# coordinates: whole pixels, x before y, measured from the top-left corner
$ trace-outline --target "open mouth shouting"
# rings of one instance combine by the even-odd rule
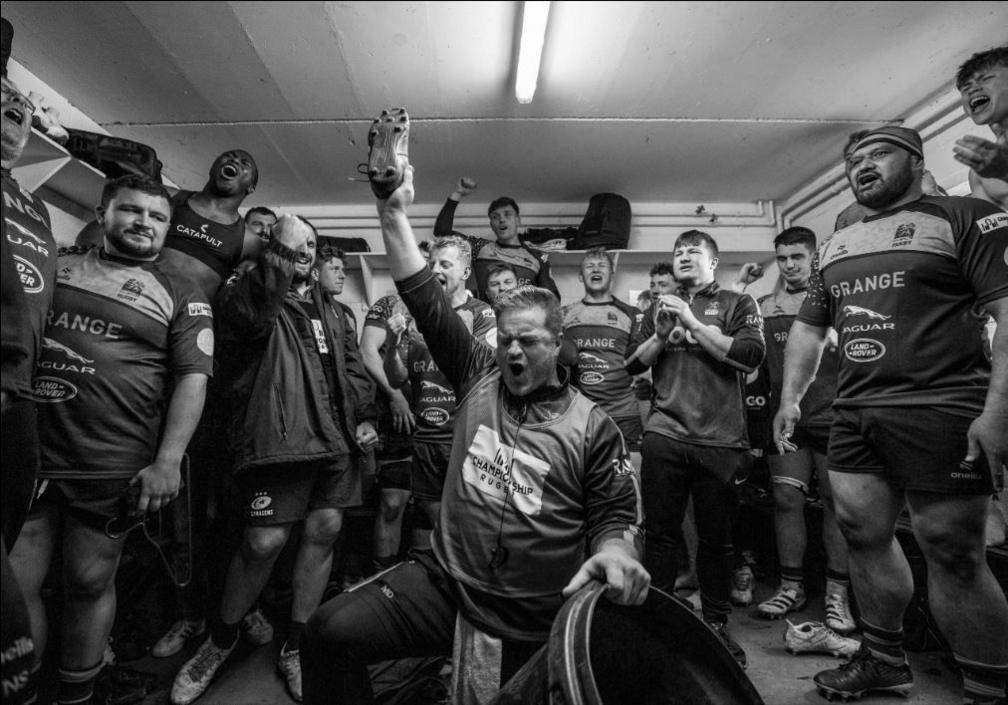
[[[238,177],[240,172],[238,168],[231,163],[227,163],[222,166],[220,170],[220,174],[227,179],[233,179]]]
[[[11,121],[19,126],[23,126],[28,119],[27,113],[21,108],[16,106],[5,109],[3,113],[4,118]]]
[[[984,111],[991,103],[989,96],[981,93],[975,95],[970,98],[968,103],[970,112],[972,115],[976,115]]]
[[[858,190],[863,191],[869,190],[879,183],[881,182],[881,177],[876,171],[863,171],[856,178],[856,183]]]

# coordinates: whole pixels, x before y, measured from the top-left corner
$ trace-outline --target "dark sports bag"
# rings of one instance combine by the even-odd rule
[[[320,245],[329,245],[341,249],[345,253],[370,252],[370,247],[366,239],[361,237],[345,237],[323,236]]]
[[[608,249],[623,249],[627,247],[630,234],[631,218],[631,203],[623,196],[613,193],[601,193],[591,196],[588,209],[571,243],[570,249],[582,250],[597,247],[604,247]]]
[[[113,179],[128,174],[144,175],[160,182],[163,163],[158,159],[154,149],[144,144],[125,139],[74,129],[67,128],[69,139],[65,147],[74,157],[91,165],[104,173],[108,178]]]

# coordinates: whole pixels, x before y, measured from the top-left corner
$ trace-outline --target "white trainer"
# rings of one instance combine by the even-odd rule
[[[160,658],[171,656],[182,650],[185,646],[188,639],[201,636],[206,630],[206,620],[191,621],[183,619],[176,622],[169,629],[155,644],[151,650],[151,655]]]
[[[181,668],[175,678],[171,690],[170,698],[173,705],[188,705],[198,698],[207,688],[218,670],[234,649],[234,645],[228,648],[220,648],[213,643],[212,638],[208,637],[192,657]]]
[[[788,625],[784,637],[787,651],[792,654],[803,653],[828,653],[835,657],[850,657],[860,649],[860,641],[840,635],[821,622],[807,622],[797,625],[786,619]]]

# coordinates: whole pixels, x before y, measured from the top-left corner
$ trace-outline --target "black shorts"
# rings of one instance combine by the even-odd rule
[[[844,408],[836,409],[829,439],[828,466],[831,471],[851,473],[869,473],[883,475],[899,488],[962,495],[990,494],[994,489],[987,459],[982,455],[969,467],[962,464],[967,452],[967,430],[974,419],[925,407],[865,407],[854,409]]]
[[[380,459],[376,461],[377,466],[376,473],[376,483],[379,489],[392,489],[410,491],[412,487],[412,458],[410,452],[401,457]]]
[[[640,452],[644,429],[641,417],[638,413],[638,415],[618,418],[613,418],[624,438],[628,451],[633,452]]]
[[[799,449],[807,449],[823,455],[827,455],[831,428],[828,426],[796,426],[789,440]],[[765,450],[766,455],[780,455],[776,445],[771,438]]]
[[[29,517],[39,516],[48,511],[50,507],[55,507],[59,513],[71,515],[80,522],[97,530],[104,530],[108,521],[118,516],[121,500],[126,494],[132,478],[106,479],[74,478],[76,479],[43,479],[39,483]]]
[[[415,442],[413,450],[412,472],[413,494],[417,500],[435,502],[440,501],[452,448],[450,444]]]
[[[247,470],[238,475],[238,482],[242,492],[242,511],[250,526],[269,526],[293,523],[304,519],[310,511],[315,509],[355,507],[361,505],[361,472],[348,454],[332,460],[297,463],[259,467]]]

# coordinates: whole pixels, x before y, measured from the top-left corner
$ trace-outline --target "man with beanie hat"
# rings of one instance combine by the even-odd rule
[[[829,696],[859,697],[869,691],[909,692],[914,680],[903,650],[903,614],[914,592],[910,569],[893,536],[897,517],[908,506],[914,537],[926,560],[931,610],[963,673],[967,705],[1003,704],[1008,664],[1008,602],[985,561],[984,530],[987,501],[1008,455],[1008,214],[980,199],[923,195],[922,140],[913,129],[888,126],[854,134],[844,153],[847,178],[867,216],[834,234],[817,249],[807,296],[788,337],[780,405],[774,421],[774,440],[781,452],[793,450],[790,438],[801,415],[798,405],[814,377],[830,325],[838,331],[838,382],[827,460],[838,522],[849,546],[851,580],[861,611],[862,647],[850,662],[814,676],[817,687]],[[985,320],[988,313],[999,323],[988,356],[983,333]]]

